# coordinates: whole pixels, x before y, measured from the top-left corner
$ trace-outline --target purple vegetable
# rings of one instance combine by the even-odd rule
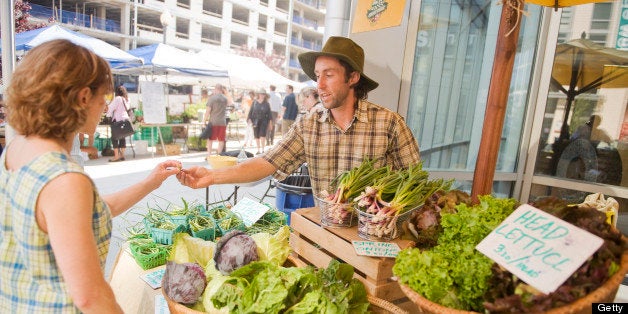
[[[259,259],[257,252],[257,246],[254,240],[250,236],[239,230],[232,230],[226,234],[218,241],[214,257],[214,260],[216,264],[216,269],[220,271],[223,275],[228,275],[234,270]]]
[[[192,304],[197,302],[202,294],[207,284],[205,274],[201,266],[195,263],[188,263],[178,264],[174,262],[168,262],[166,268],[162,283],[163,288],[167,296],[175,302],[186,304]]]

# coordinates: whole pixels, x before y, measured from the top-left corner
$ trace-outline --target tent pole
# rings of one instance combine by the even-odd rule
[[[520,27],[519,19],[521,14],[516,8],[523,5],[523,1],[515,0],[506,0],[503,4],[497,38],[494,60],[488,94],[481,139],[474,174],[471,194],[476,203],[479,195],[491,195],[493,182],[507,105],[510,85]]]

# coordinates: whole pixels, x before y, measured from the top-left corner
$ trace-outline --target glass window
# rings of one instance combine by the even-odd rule
[[[565,40],[557,44],[554,60],[554,65],[551,71],[552,80],[545,109],[541,136],[538,140],[539,146],[534,173],[562,180],[554,186],[545,186],[532,188],[530,199],[552,194],[575,202],[580,202],[585,195],[599,190],[599,185],[591,185],[579,191],[564,189],[568,182],[603,184],[614,186],[628,187],[628,67],[628,52],[614,49],[614,40],[605,34],[590,34],[591,30],[582,30],[581,25],[597,25],[589,18],[599,21],[610,21],[619,17],[619,12],[611,13],[611,2],[572,7],[573,13],[561,16],[561,25],[572,25],[571,30],[563,32],[566,36]],[[592,17],[579,12],[589,12],[594,5]]]
[[[418,140],[424,165],[427,169],[441,171],[473,171],[482,134],[483,120],[494,57],[497,33],[502,7],[494,5],[494,1],[486,0],[461,1],[447,0],[423,0],[421,5],[407,118],[408,124]],[[525,9],[530,14],[522,19],[510,90],[497,167],[497,171],[510,172],[516,171],[529,85],[535,52],[540,12],[540,6],[530,6]]]

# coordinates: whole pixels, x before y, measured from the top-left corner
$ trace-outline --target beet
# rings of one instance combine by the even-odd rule
[[[214,259],[216,265],[216,269],[220,271],[223,275],[229,275],[234,270],[255,261],[259,260],[256,243],[250,236],[239,230],[232,230],[223,236],[217,243]]]
[[[201,266],[195,263],[185,263],[179,264],[171,261],[167,263],[165,272],[163,277],[162,284],[164,291],[169,298],[176,302],[184,304],[193,304],[197,302],[202,294],[207,284],[205,274]]]

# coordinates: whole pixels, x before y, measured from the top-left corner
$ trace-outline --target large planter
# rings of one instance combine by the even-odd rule
[[[628,271],[628,250],[622,254],[621,264],[621,268],[601,286],[584,297],[579,299],[571,304],[549,310],[544,313],[551,314],[588,314],[592,313],[592,303],[604,303],[613,302],[619,287],[625,276]],[[420,308],[424,313],[433,314],[470,314],[468,313],[480,314],[476,312],[465,311],[446,307],[431,301],[425,298],[408,286],[400,283],[401,290],[406,294],[408,298]]]

